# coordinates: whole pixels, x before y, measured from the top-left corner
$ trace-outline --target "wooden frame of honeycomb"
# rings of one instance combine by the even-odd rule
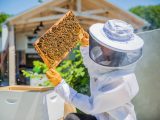
[[[46,65],[50,68],[54,68],[58,66],[58,65],[68,54],[70,52],[72,48],[74,48],[77,44],[83,37],[84,30],[83,29],[79,24],[78,21],[72,11],[69,11],[58,21],[44,34],[37,40],[35,41],[34,46],[36,50],[43,60]]]

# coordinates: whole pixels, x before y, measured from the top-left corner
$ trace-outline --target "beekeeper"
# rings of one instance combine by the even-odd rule
[[[142,39],[133,33],[134,29],[131,25],[123,21],[119,20],[109,20],[104,24],[100,23],[94,24],[89,28],[90,39],[88,40],[87,36],[81,40],[81,51],[83,58],[84,65],[87,67],[90,77],[90,84],[91,96],[89,96],[78,93],[66,83],[64,79],[61,78],[60,74],[53,69],[51,69],[46,73],[51,82],[55,85],[55,91],[68,102],[72,104],[86,114],[81,115],[77,113],[70,114],[66,118],[66,120],[111,120],[136,120],[136,116],[133,105],[130,101],[138,94],[139,88],[134,71],[137,61],[141,58],[142,54],[142,48],[144,43]]]

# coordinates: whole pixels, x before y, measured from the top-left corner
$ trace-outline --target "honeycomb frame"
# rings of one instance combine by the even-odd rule
[[[34,46],[36,50],[40,56],[43,60],[46,65],[50,68],[56,68],[58,65],[68,54],[80,41],[83,37],[84,30],[80,25],[77,19],[73,13],[72,11],[69,11],[59,20],[45,33],[38,39],[35,41]]]

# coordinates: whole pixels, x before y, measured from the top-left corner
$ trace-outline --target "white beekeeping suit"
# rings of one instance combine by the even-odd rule
[[[85,113],[90,114],[94,116],[99,120],[136,120],[136,116],[135,114],[134,107],[130,101],[137,95],[139,89],[135,74],[134,73],[134,68],[137,62],[142,55],[143,40],[133,33],[133,29],[131,25],[119,20],[110,20],[104,24],[98,23],[93,25],[89,28],[90,38],[90,47],[81,47],[81,51],[83,58],[84,64],[87,68],[90,76],[90,84],[91,96],[84,95],[79,93],[73,89],[63,80],[59,85],[55,87],[55,90],[59,95]]]

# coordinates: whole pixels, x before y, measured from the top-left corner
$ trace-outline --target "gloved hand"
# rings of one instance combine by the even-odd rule
[[[55,70],[52,68],[50,69],[46,72],[46,75],[51,83],[55,86],[57,86],[60,82],[61,84],[62,79],[61,75]]]
[[[84,31],[83,35],[85,36],[81,39],[81,46],[85,47],[89,45],[89,37],[88,33]]]

